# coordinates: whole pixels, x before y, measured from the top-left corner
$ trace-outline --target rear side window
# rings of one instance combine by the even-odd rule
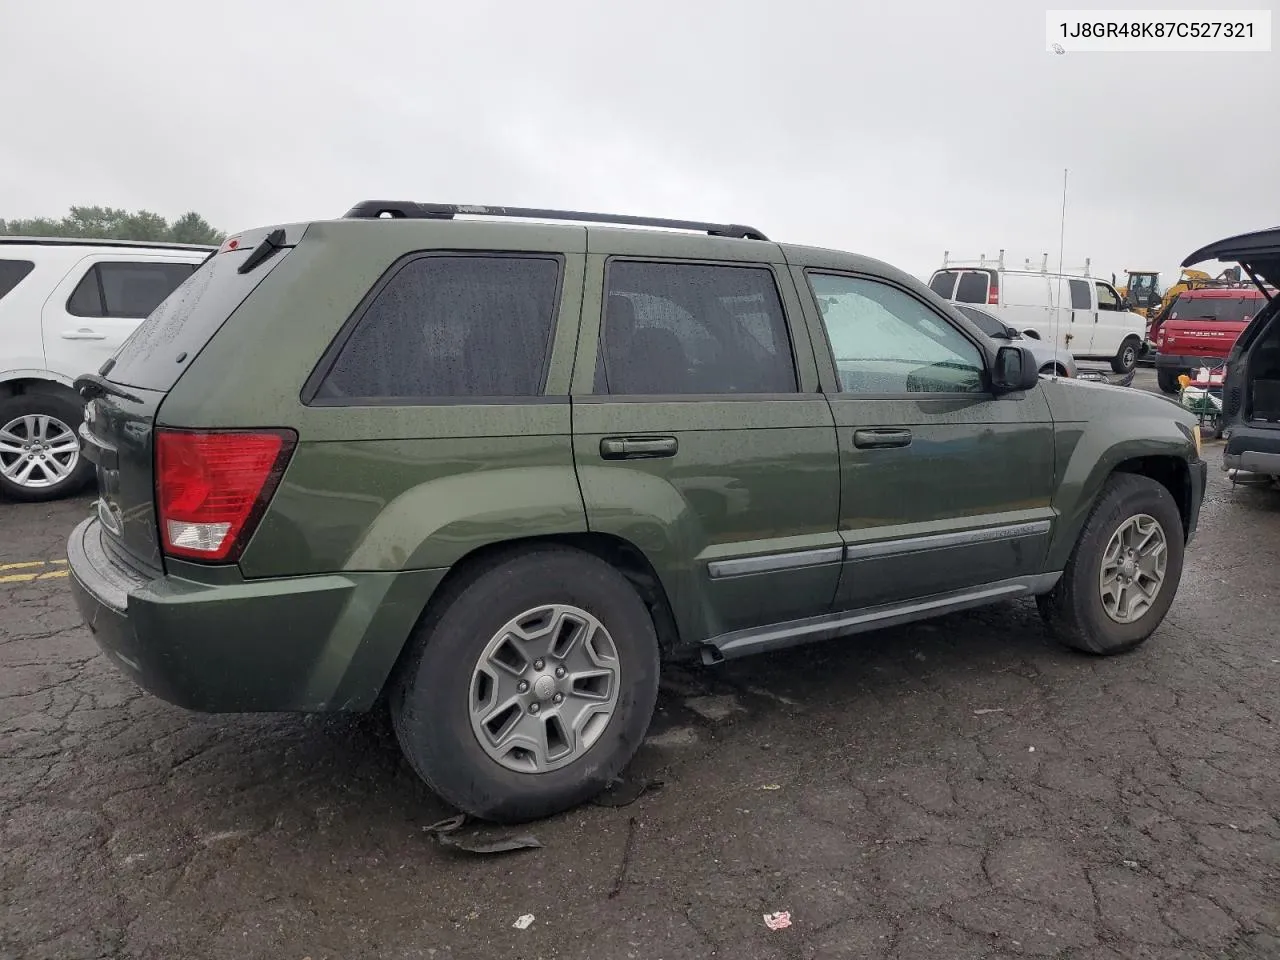
[[[321,382],[314,398],[327,402],[400,400],[419,402],[442,398],[529,397],[542,395],[549,360],[562,263],[553,256],[468,255],[423,256],[405,263],[391,276],[359,318]]]
[[[939,271],[934,274],[930,282],[930,288],[942,298],[950,300],[956,285],[957,273],[953,271]]]
[[[26,277],[34,268],[34,262],[23,260],[0,260],[0,300],[16,287],[18,283]]]
[[[200,266],[137,327],[121,347],[107,375],[112,381],[145,389],[164,391],[170,390],[180,375],[231,315],[269,273],[285,260],[289,250],[285,249],[261,266],[245,274],[238,273],[238,267],[252,255],[252,248],[221,253],[208,259]]]
[[[70,296],[67,307],[69,313],[77,317],[139,319],[146,317],[194,272],[197,265],[190,263],[138,262],[102,262],[91,267]]]
[[[1071,309],[1076,310],[1092,310],[1092,300],[1090,292],[1090,287],[1087,281],[1073,279],[1068,281],[1070,289]]]
[[[960,277],[954,298],[957,302],[986,304],[988,288],[988,274],[976,272],[963,272]]]
[[[772,271],[768,267],[624,261],[609,264],[606,286],[606,300],[594,392],[638,396],[796,393],[797,379],[785,317]]]

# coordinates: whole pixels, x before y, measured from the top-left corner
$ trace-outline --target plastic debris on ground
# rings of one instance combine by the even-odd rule
[[[770,930],[775,931],[787,928],[791,926],[791,915],[789,911],[780,911],[769,914],[763,914],[764,925]]]
[[[422,828],[442,846],[448,849],[479,855],[490,855],[514,852],[519,850],[541,848],[541,842],[530,834],[510,834],[479,828],[462,833],[462,829],[469,821],[464,813]]]
[[[530,914],[526,914],[521,916],[512,924],[513,928],[520,930],[526,930],[532,925],[535,919],[534,915]]]
[[[590,802],[594,805],[604,807],[616,808],[630,805],[646,792],[658,790],[664,786],[663,781],[658,779],[650,779],[634,775],[626,777],[615,778],[605,789]]]

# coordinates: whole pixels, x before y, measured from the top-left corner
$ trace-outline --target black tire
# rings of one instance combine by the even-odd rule
[[[1137,365],[1138,354],[1141,343],[1138,339],[1130,337],[1123,342],[1116,356],[1111,359],[1111,369],[1118,374],[1127,374],[1133,371]]]
[[[1098,655],[1114,655],[1134,649],[1148,639],[1163,620],[1176,594],[1184,560],[1184,536],[1181,517],[1171,493],[1159,483],[1141,475],[1120,473],[1108,478],[1078,539],[1060,580],[1052,592],[1037,599],[1040,612],[1056,639],[1070,648]],[[1164,531],[1167,553],[1165,579],[1153,604],[1142,616],[1130,623],[1119,623],[1108,616],[1103,607],[1098,581],[1105,548],[1123,522],[1141,513],[1154,518]]]
[[[1157,383],[1160,390],[1165,393],[1170,395],[1177,394],[1179,390],[1179,385],[1177,379],[1178,371],[1169,369],[1157,369]]]
[[[60,393],[48,392],[31,392],[0,400],[0,431],[15,420],[31,415],[50,417],[65,426],[76,436],[83,419],[84,403]],[[0,449],[0,497],[12,500],[32,502],[50,501],[80,493],[93,479],[96,473],[93,464],[78,453],[74,468],[63,479],[44,486],[32,486],[21,484],[4,476],[3,468],[14,463],[13,457]]]
[[[504,558],[455,585],[418,627],[391,688],[390,707],[395,732],[407,761],[434,792],[458,809],[479,819],[516,824],[566,811],[598,795],[631,760],[641,744],[653,714],[659,681],[659,647],[653,621],[638,593],[614,567],[587,553],[566,547],[539,547]],[[616,707],[603,732],[582,755],[561,768],[536,773],[521,773],[504,767],[483,749],[471,725],[469,702],[473,670],[489,638],[519,614],[549,603],[571,603],[597,618],[611,636],[618,659],[621,679]]]

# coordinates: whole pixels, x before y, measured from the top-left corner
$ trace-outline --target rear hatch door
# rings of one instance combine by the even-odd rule
[[[1172,305],[1167,318],[1158,330],[1158,348],[1162,354],[1178,356],[1202,356],[1208,358],[1226,358],[1239,335],[1267,303],[1249,288],[1244,288],[1250,295],[1182,297]]]
[[[97,514],[103,527],[103,547],[118,560],[144,575],[157,576],[164,571],[155,508],[154,424],[164,398],[220,328],[295,245],[306,225],[283,228],[264,228],[230,238],[152,312],[97,373],[78,378],[77,385],[87,402],[81,437],[82,451],[96,465],[99,491]]]

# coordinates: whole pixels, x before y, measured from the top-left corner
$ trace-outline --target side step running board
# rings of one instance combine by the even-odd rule
[[[861,633],[929,618],[943,614],[982,606],[1002,600],[1043,594],[1052,590],[1061,576],[1059,572],[1012,579],[923,598],[726,633],[705,641],[702,650],[702,662],[710,664],[846,635]]]

